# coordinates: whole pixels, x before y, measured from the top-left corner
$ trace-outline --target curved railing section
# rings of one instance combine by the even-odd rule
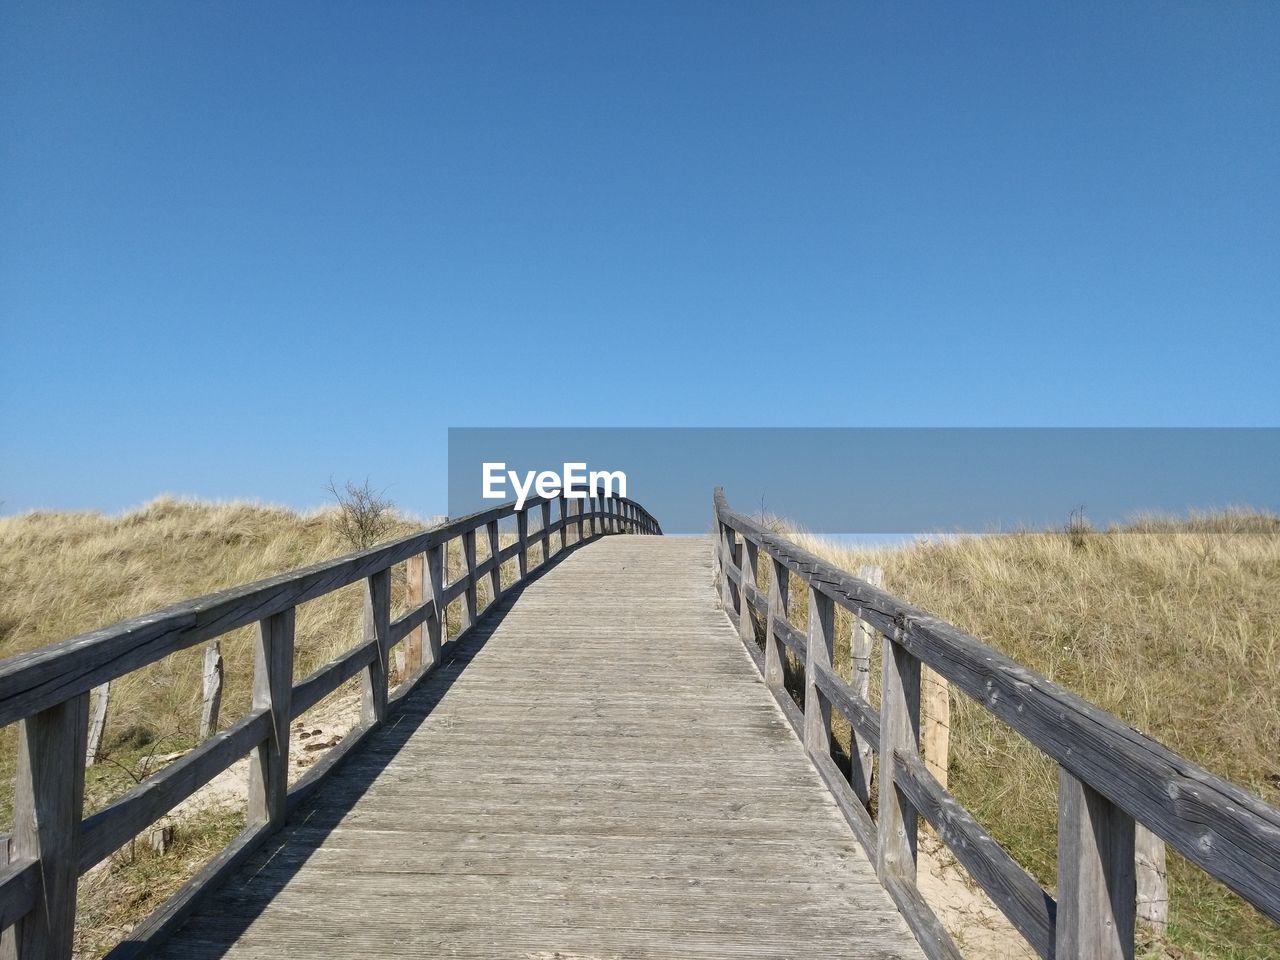
[[[17,958],[70,958],[78,878],[244,756],[251,756],[247,828],[164,906],[131,935],[130,943],[141,944],[181,922],[198,892],[244,859],[344,756],[360,745],[421,679],[446,662],[480,617],[477,586],[487,577],[491,606],[531,575],[530,546],[540,545],[540,564],[610,533],[662,534],[660,525],[640,504],[622,497],[599,495],[581,499],[531,497],[518,510],[512,501],[361,552],[182,603],[0,661],[0,725],[19,723],[19,752],[8,862],[0,871],[0,928],[15,945]],[[191,646],[254,623],[258,628],[252,708],[241,720],[214,735],[101,810],[82,819],[89,696],[92,689]],[[293,679],[294,619],[296,606],[360,581],[364,586],[363,642],[300,681]],[[291,788],[287,784],[290,722],[358,674],[362,684],[361,723]],[[423,599],[397,618],[391,617],[391,571],[396,564],[408,563],[411,591]],[[388,654],[407,637],[420,647],[405,659],[414,670],[393,692],[388,690]],[[452,641],[445,637],[443,611],[461,596],[461,631]],[[447,549],[459,540],[464,571],[456,581],[445,582]],[[515,516],[516,540],[500,548],[499,521]],[[517,581],[503,589],[500,567],[515,558]],[[486,536],[490,555],[477,564],[476,537]],[[530,532],[530,515],[536,511],[541,522]]]
[[[1274,921],[1280,923],[1280,812],[1241,788],[1205,770],[1100,709],[953,626],[836,567],[730,508],[721,490],[714,493],[717,580],[726,612],[736,619],[740,636],[888,889],[931,958],[959,958],[958,950],[916,888],[916,834],[922,816],[1041,958],[1133,958],[1135,918],[1134,824],[1141,824]],[[1050,896],[984,829],[927,769],[919,750],[922,663],[976,701],[1059,764],[1057,897]],[[835,605],[882,635],[881,705],[879,710],[832,670]],[[848,779],[832,757],[831,709],[845,715],[863,751],[853,748]],[[808,630],[797,630],[788,619],[790,574],[807,586]],[[800,706],[783,685],[783,648],[791,651],[806,668]],[[878,759],[876,814],[873,820],[871,753]],[[767,592],[760,589],[759,553],[767,555]]]

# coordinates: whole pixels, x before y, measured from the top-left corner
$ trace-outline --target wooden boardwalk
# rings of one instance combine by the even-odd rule
[[[718,605],[712,581],[710,538],[617,536],[568,553],[504,598],[451,663],[432,676],[223,887],[212,893],[159,953],[175,960],[213,958],[513,957],[529,960],[770,957],[891,958],[924,956]]]

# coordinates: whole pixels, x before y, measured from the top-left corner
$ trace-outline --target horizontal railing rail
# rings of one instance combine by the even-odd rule
[[[61,960],[71,957],[78,877],[131,840],[240,759],[250,756],[247,828],[135,932],[120,956],[164,935],[184,919],[197,895],[243,860],[317,786],[325,774],[369,736],[416,685],[451,656],[481,615],[531,574],[531,547],[540,546],[539,567],[564,551],[613,533],[661,534],[661,526],[639,503],[600,492],[584,499],[531,497],[518,509],[510,502],[350,555],[182,603],[0,661],[0,725],[19,723],[13,827],[7,843],[7,864],[0,863],[0,924],[7,956]],[[250,625],[257,625],[252,705],[248,713],[90,816],[83,816],[89,693],[94,688],[196,644]],[[301,604],[356,583],[364,585],[363,633],[360,643],[299,681],[293,679],[295,609]],[[290,787],[287,782],[291,722],[357,675],[361,680],[361,716],[357,727]],[[421,598],[397,618],[391,617],[391,570],[408,563],[410,595]],[[405,660],[409,675],[394,691],[388,689],[389,654],[411,636],[417,650]],[[459,540],[463,571],[456,581],[445,583],[449,543]],[[459,597],[463,598],[458,636],[446,638],[444,612]],[[515,542],[500,546],[499,522],[515,517]],[[500,568],[515,559],[517,579],[503,588]],[[475,538],[483,530],[489,556],[478,564]],[[488,582],[489,606],[478,609],[478,585]],[[531,531],[529,515],[536,511],[539,521]]]
[[[949,624],[840,569],[731,508],[719,488],[714,495],[716,578],[726,612],[735,620],[741,638],[895,901],[930,958],[961,956],[916,886],[918,820],[923,817],[1041,958],[1133,958],[1135,928],[1134,825],[1141,824],[1274,921],[1280,924],[1280,810],[1182,757],[1109,714]],[[927,666],[979,703],[1059,765],[1057,897],[1052,896],[1006,852],[927,768],[919,753],[921,665]],[[834,609],[837,605],[882,635],[881,703],[879,710],[833,670]],[[875,818],[871,798],[873,769],[852,744],[848,778],[834,761],[831,710],[839,711],[878,761]],[[790,650],[806,670],[801,708],[784,687],[784,650]],[[789,622],[791,575],[807,587],[808,629],[801,632]],[[759,552],[768,557],[768,592],[757,587]]]

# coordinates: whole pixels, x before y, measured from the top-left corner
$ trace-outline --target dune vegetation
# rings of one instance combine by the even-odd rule
[[[1078,516],[1061,531],[925,539],[895,549],[851,549],[772,520],[771,524],[812,551],[855,573],[864,565],[881,566],[888,591],[963,628],[1004,653],[1074,691],[1213,772],[1234,781],[1275,805],[1280,797],[1280,518],[1248,511],[1227,511],[1183,519],[1152,517],[1098,531]],[[1051,889],[1056,867],[1056,766],[980,706],[953,690],[948,774],[951,790],[1009,851]],[[1151,948],[1178,956],[1256,958],[1280,956],[1280,930],[1198,869],[1170,852],[1170,925],[1166,939]],[[836,669],[849,676],[849,622],[840,620]],[[877,698],[878,657],[871,670],[873,699]],[[793,604],[798,624],[804,622],[803,604]],[[839,731],[847,748],[848,726]]]

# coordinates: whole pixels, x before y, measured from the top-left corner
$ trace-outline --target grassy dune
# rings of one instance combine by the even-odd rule
[[[790,536],[847,570],[872,563],[884,568],[886,589],[965,629],[1006,654],[1071,689],[1205,767],[1244,786],[1275,805],[1280,799],[1280,518],[1237,511],[1180,520],[1151,518],[1101,532],[1078,526],[1064,533],[1034,533],[927,541],[897,550],[851,550],[793,530]],[[950,788],[992,833],[1047,886],[1055,881],[1055,766],[968,698],[952,692]],[[1280,957],[1280,930],[1192,866],[1171,853],[1171,944],[1185,956]],[[848,621],[841,621],[837,668],[848,677]]]

